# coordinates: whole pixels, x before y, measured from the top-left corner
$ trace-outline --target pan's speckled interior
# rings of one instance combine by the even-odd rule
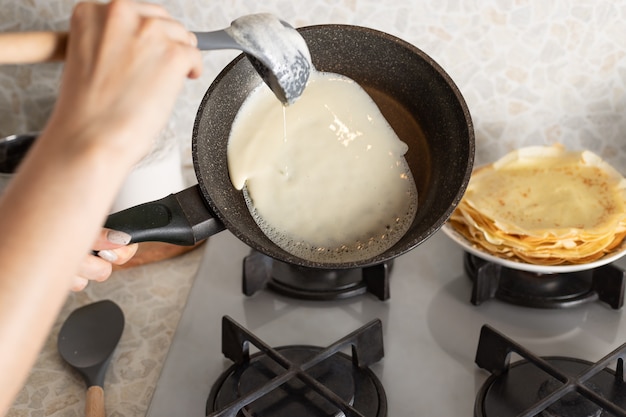
[[[340,73],[352,78],[368,91],[397,133],[409,146],[407,158],[418,187],[419,208],[412,226],[402,239],[387,251],[365,261],[339,264],[331,263],[315,263],[291,255],[272,243],[256,225],[249,213],[241,192],[235,189],[230,182],[227,163],[227,144],[232,123],[241,105],[250,91],[262,82],[246,58],[241,55],[228,65],[214,81],[205,95],[199,108],[194,127],[192,145],[194,166],[200,187],[211,209],[233,234],[251,247],[272,257],[296,265],[319,268],[347,268],[377,264],[398,256],[414,248],[438,230],[448,218],[465,191],[472,170],[474,154],[474,133],[470,115],[464,100],[452,80],[430,57],[417,48],[393,36],[367,28],[344,25],[319,25],[299,29],[309,46],[317,70]]]

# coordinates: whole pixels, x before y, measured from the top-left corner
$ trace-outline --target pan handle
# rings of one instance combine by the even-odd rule
[[[179,192],[157,200],[132,207],[109,215],[103,227],[128,233],[131,237],[131,243],[150,241],[156,241],[185,246],[191,246],[225,229],[224,225],[216,218],[206,205],[199,185],[194,185]]]

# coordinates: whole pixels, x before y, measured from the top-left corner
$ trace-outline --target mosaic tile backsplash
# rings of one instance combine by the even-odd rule
[[[451,75],[467,101],[474,121],[477,140],[476,164],[489,162],[515,148],[528,145],[561,142],[574,149],[589,149],[599,154],[624,173],[626,166],[626,1],[596,0],[544,1],[538,0],[413,0],[400,2],[387,0],[267,0],[261,3],[251,1],[161,0],[162,5],[193,30],[212,30],[228,26],[232,20],[246,13],[272,12],[296,26],[329,23],[340,23],[366,26],[393,34],[413,44],[431,56]],[[43,126],[55,99],[61,63],[0,68],[0,135],[37,130]],[[0,31],[44,29],[62,30],[67,28],[67,19],[75,2],[71,0],[4,0],[0,13]],[[201,98],[217,74],[237,53],[233,51],[205,52],[205,72],[201,79],[187,83],[171,119],[185,160],[189,162],[192,125]]]

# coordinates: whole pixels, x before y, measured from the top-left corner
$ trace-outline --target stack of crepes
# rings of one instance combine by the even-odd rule
[[[620,248],[626,234],[626,181],[620,173],[594,153],[587,151],[575,152],[566,150],[561,144],[548,147],[534,146],[514,151],[495,162],[477,169],[473,173],[465,195],[450,219],[450,224],[469,241],[493,255],[512,260],[541,265],[580,264],[594,261]]]

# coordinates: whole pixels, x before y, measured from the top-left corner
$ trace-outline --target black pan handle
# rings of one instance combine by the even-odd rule
[[[111,214],[107,219],[104,227],[128,233],[132,238],[130,243],[150,241],[156,241],[170,243],[185,246],[191,246],[226,228],[207,207],[199,185],[194,185],[179,192],[157,200],[139,205]]]
[[[14,173],[26,154],[34,143],[39,134],[37,131],[33,133],[11,135],[6,137],[0,138],[0,173],[4,173],[9,174]]]

